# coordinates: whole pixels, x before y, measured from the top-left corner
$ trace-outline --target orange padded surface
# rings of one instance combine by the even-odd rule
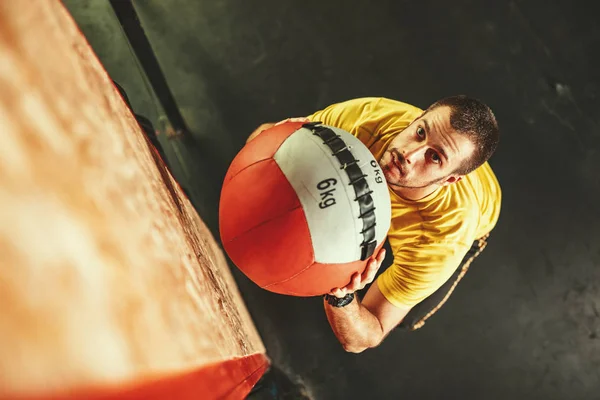
[[[219,246],[161,161],[155,155],[111,81],[66,10],[58,0],[40,1],[0,1],[0,120],[2,128],[0,151],[0,305],[0,398],[27,397],[49,397],[93,388],[93,394],[150,394],[157,399],[167,393],[189,394],[195,397],[203,390],[218,388],[218,394],[248,389],[266,367],[265,349],[247,311]],[[138,388],[119,392],[114,388]]]

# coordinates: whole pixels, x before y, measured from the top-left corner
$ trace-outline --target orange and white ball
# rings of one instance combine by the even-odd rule
[[[232,162],[226,175],[221,193],[219,216],[221,239],[225,250],[235,265],[250,279],[262,288],[278,293],[299,296],[312,296],[326,294],[333,288],[346,286],[354,273],[363,271],[369,258],[381,248],[388,232],[391,220],[391,207],[388,187],[379,165],[367,147],[347,131],[317,123],[287,122],[270,128],[245,145]]]

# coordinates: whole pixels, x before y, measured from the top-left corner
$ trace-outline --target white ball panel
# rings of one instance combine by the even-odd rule
[[[302,205],[308,224],[315,254],[315,261],[323,263],[343,263],[355,261],[360,257],[360,244],[363,238],[357,234],[362,228],[358,229],[353,202],[348,200],[354,198],[353,188],[343,184],[347,179],[346,173],[336,165],[337,160],[331,156],[331,151],[327,146],[322,144],[322,140],[312,134],[310,130],[302,128],[287,138],[275,154],[274,158],[282,171],[294,189]]]
[[[297,194],[303,207],[311,235],[315,256],[315,261],[321,263],[344,263],[359,260],[361,251],[360,245],[363,241],[363,221],[360,217],[360,203],[353,200],[357,197],[346,172],[341,168],[341,164],[321,138],[315,135],[308,128],[301,128],[287,139],[277,151],[274,158]],[[377,162],[367,147],[357,138],[345,131],[331,127],[347,145],[365,175],[376,209],[376,219],[375,238],[378,244],[385,240],[391,223],[391,206],[387,183]]]

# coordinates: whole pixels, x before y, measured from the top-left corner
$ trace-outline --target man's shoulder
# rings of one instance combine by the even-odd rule
[[[385,111],[389,111],[395,113],[412,115],[415,119],[423,113],[423,109],[416,106],[407,102],[402,101],[385,97],[379,97],[375,98],[371,98],[374,110]]]
[[[476,230],[479,222],[479,206],[476,199],[459,189],[448,186],[440,189],[437,193],[426,201],[395,205],[392,218],[393,236],[404,241],[410,241],[414,243],[434,243],[464,241],[468,241]]]
[[[423,207],[419,211],[423,220],[423,229],[429,230],[439,235],[449,237],[453,240],[471,240],[474,235],[482,234],[482,230],[491,230],[498,218],[501,202],[501,190],[498,182],[489,164],[485,163],[459,182],[445,187],[443,192],[436,198]]]
[[[410,103],[386,97],[379,97],[372,96],[368,97],[357,97],[345,101],[331,105],[336,107],[336,105],[348,108],[354,108],[359,109],[364,112],[371,113],[398,114],[413,114],[416,116],[421,115],[424,110]]]
[[[496,176],[489,162],[485,162],[485,163],[467,175],[463,181],[468,182],[480,182],[485,185],[499,188],[500,186]]]

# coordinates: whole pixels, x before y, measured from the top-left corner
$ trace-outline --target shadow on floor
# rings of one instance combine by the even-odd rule
[[[248,400],[290,400],[294,399],[305,400],[311,400],[312,398],[303,384],[298,382],[294,382],[281,370],[274,366],[270,368],[257,383],[247,397]]]

